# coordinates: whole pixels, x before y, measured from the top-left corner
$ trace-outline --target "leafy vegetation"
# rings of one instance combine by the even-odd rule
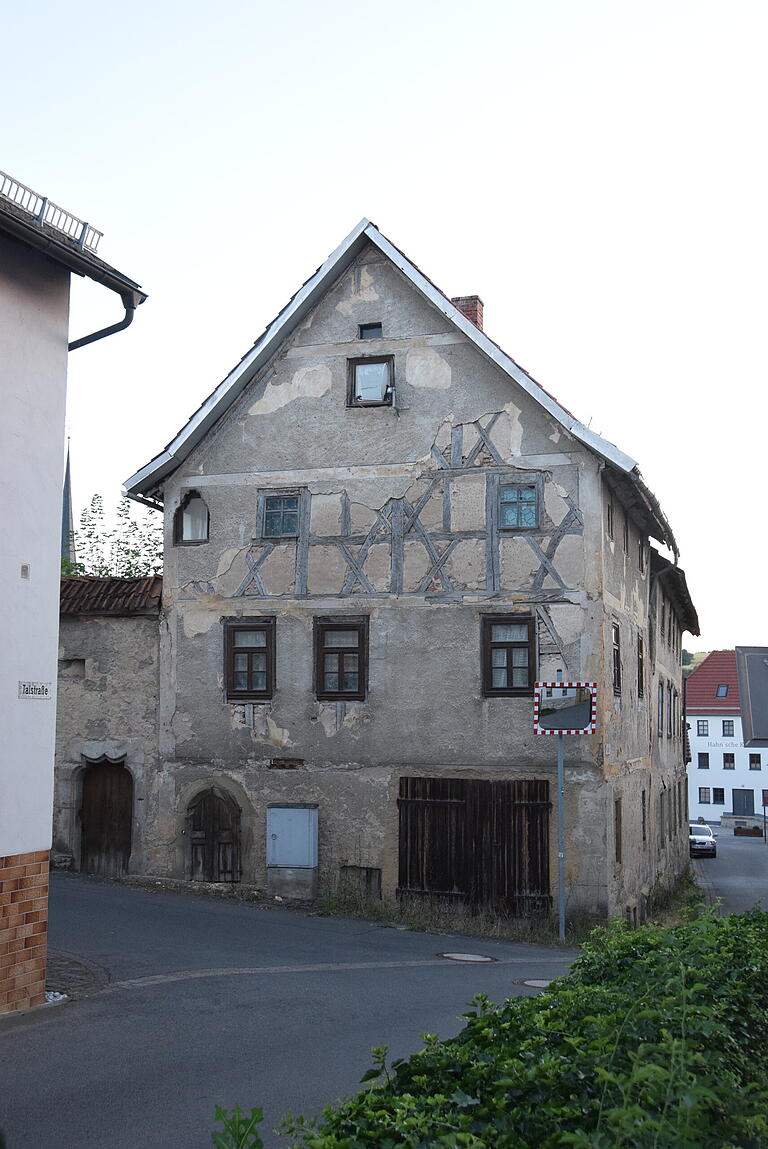
[[[424,1149],[428,1146],[513,1149],[618,1149],[760,1149],[768,1145],[768,914],[756,911],[719,919],[712,911],[676,927],[649,926],[633,931],[623,922],[593,932],[571,974],[534,998],[512,998],[497,1007],[479,996],[460,1035],[446,1042],[426,1034],[424,1051],[387,1066],[385,1049],[374,1050],[374,1068],[363,1078],[376,1084],[325,1113],[318,1124],[288,1117],[284,1129],[303,1149]]]
[[[131,578],[142,577],[161,572],[163,563],[162,555],[163,537],[162,523],[158,515],[140,509],[125,496],[121,497],[115,513],[114,527],[107,524],[102,496],[95,494],[80,516],[80,527],[72,533],[76,561],[62,560],[62,577],[82,576]]]

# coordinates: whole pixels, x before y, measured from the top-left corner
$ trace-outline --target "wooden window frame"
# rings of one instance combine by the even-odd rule
[[[637,680],[638,698],[644,698],[644,641],[642,633],[638,633],[637,644]]]
[[[271,488],[259,491],[257,509],[257,524],[258,532],[256,538],[267,541],[292,540],[300,538],[302,531],[303,508],[305,499],[305,491],[299,488]],[[265,534],[266,524],[266,516],[268,508],[268,500],[275,498],[287,498],[285,497],[298,498],[296,532],[291,534],[269,535]]]
[[[709,721],[705,719],[706,720],[697,719],[697,737],[709,737]]]
[[[484,697],[529,697],[533,695],[536,678],[536,635],[535,616],[527,614],[493,614],[481,616],[481,665],[482,693]],[[524,687],[494,687],[492,671],[492,650],[501,647],[509,650],[525,647],[528,651],[528,684]],[[500,625],[526,625],[528,630],[528,642],[498,643],[492,642],[492,627]],[[507,670],[512,668],[509,662]]]
[[[175,546],[194,546],[208,544],[210,536],[210,512],[207,504],[198,489],[189,489],[184,495],[174,513],[173,524],[173,542]],[[206,534],[204,539],[186,539],[182,538],[183,526],[183,514],[186,507],[191,500],[196,498],[202,502],[206,510]]]
[[[709,752],[698,752],[697,757],[697,769],[702,770],[710,770],[710,757]]]
[[[725,805],[725,788],[719,787],[712,787],[712,804]]]
[[[735,725],[733,719],[722,719],[722,737],[726,737],[731,738],[735,737]]]
[[[698,787],[698,796],[699,804],[711,804],[711,787]],[[704,797],[705,793],[707,797]]]
[[[611,625],[612,635],[612,657],[613,679],[613,690],[614,696],[620,697],[622,693],[621,642],[621,638],[620,625],[614,621]]]
[[[224,665],[226,701],[231,702],[265,701],[274,697],[276,676],[276,619],[273,615],[268,617],[240,618],[224,621]],[[263,691],[245,690],[236,690],[234,686],[234,653],[252,653],[266,651],[266,686]],[[237,631],[262,630],[266,632],[266,647],[236,648],[234,644],[234,635]]]
[[[760,753],[749,753],[749,769],[757,771],[762,769],[762,761]]]
[[[365,700],[368,692],[369,646],[369,616],[324,616],[313,619],[314,660],[314,679],[313,686],[316,699],[324,701]],[[336,648],[339,653],[358,653],[358,687],[357,691],[327,690],[324,685],[324,654],[335,652],[333,648],[326,645],[324,639],[326,634],[334,631],[355,630],[360,634],[357,648],[347,647]]]
[[[367,322],[358,325],[358,340],[363,341],[373,340],[383,338],[383,326],[381,322]]]
[[[543,498],[543,481],[541,475],[522,475],[515,473],[510,475],[496,474],[495,479],[496,515],[498,532],[503,535],[516,534],[523,534],[540,531],[541,527]],[[528,487],[533,488],[535,501],[535,523],[531,525],[503,525],[502,520],[501,508],[503,503],[502,494],[502,487]]]
[[[723,752],[723,770],[735,770],[735,752]]]
[[[392,407],[395,381],[394,364],[394,355],[374,355],[354,357],[347,360],[347,401],[345,405],[349,408]],[[355,396],[355,370],[358,365],[383,363],[388,365],[388,379],[387,390],[383,400],[357,400]]]

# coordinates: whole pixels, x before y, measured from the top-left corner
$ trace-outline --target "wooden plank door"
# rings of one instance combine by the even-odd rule
[[[240,878],[240,854],[239,845],[240,809],[229,795],[212,788],[199,794],[189,806],[187,814],[187,829],[190,845],[189,878],[194,881],[213,882],[238,882]]]
[[[83,775],[81,816],[81,859],[80,868],[82,872],[107,877],[118,877],[127,874],[131,850],[133,797],[133,777],[122,763],[98,763],[88,767]]]

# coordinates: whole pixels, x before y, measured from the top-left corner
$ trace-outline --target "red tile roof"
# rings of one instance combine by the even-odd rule
[[[738,715],[741,709],[735,650],[713,651],[686,679],[686,710],[688,714],[709,714]],[[720,685],[728,686],[726,697],[717,697],[717,690]]]
[[[160,609],[162,590],[162,575],[153,575],[142,578],[90,577],[66,578],[61,580],[60,611],[61,615],[111,615],[158,614]]]

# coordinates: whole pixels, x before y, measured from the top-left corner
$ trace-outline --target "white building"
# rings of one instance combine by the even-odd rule
[[[29,1007],[43,1002],[45,982],[48,862],[51,842],[62,500],[67,352],[129,325],[136,306],[146,298],[138,286],[95,256],[100,233],[0,171],[0,382],[2,386],[2,419],[0,423],[0,500],[3,540],[0,587],[4,609],[2,655],[0,659],[0,893],[3,907],[0,922],[0,1013]],[[74,274],[91,278],[121,296],[125,317],[110,327],[68,344],[70,277]]]
[[[735,651],[713,651],[686,680],[686,706],[691,752],[689,768],[689,809],[691,821],[701,817],[708,822],[749,821],[751,815],[762,815],[762,793],[768,782],[763,780],[763,771],[768,772],[768,751],[744,745],[742,727],[740,694]]]

